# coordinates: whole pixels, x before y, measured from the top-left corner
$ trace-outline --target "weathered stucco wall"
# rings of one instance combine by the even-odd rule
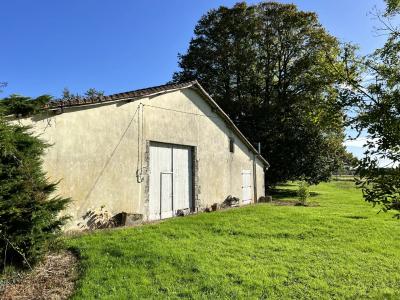
[[[262,162],[242,142],[204,100],[200,94],[192,89],[183,89],[149,98],[145,98],[131,102],[123,101],[79,107],[66,108],[63,113],[57,115],[50,113],[20,122],[33,124],[33,130],[52,145],[46,152],[44,159],[44,167],[52,181],[61,179],[58,193],[73,199],[68,212],[73,218],[69,228],[74,228],[88,210],[98,210],[101,206],[113,213],[125,212],[147,214],[148,188],[147,183],[148,141],[153,141],[193,146],[195,150],[197,177],[196,188],[197,203],[204,208],[216,202],[221,203],[229,195],[242,198],[242,170],[257,171],[257,197],[264,196],[264,170]],[[229,137],[235,140],[235,153],[229,152]],[[136,176],[138,169],[142,169],[143,181],[139,183]]]

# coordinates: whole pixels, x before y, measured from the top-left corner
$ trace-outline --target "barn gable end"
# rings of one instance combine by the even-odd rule
[[[240,198],[243,204],[254,202],[259,197],[264,195],[264,169],[269,165],[240,132],[233,123],[196,81],[183,84],[162,86],[82,101],[77,101],[50,103],[45,114],[21,121],[33,126],[33,130],[52,145],[47,151],[44,158],[44,167],[51,179],[61,180],[58,193],[72,198],[73,202],[68,212],[73,218],[69,228],[75,228],[87,212],[99,210],[102,206],[113,214],[123,212],[140,214],[148,220],[173,216],[180,210],[200,211],[214,203],[221,203],[230,195]],[[234,148],[232,153],[232,140]]]

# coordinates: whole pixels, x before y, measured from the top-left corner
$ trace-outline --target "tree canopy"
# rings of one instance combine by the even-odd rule
[[[179,55],[179,65],[181,70],[173,75],[173,81],[178,82],[197,79],[217,102],[227,113],[244,134],[255,144],[261,142],[263,154],[271,164],[266,184],[271,185],[288,180],[303,179],[311,183],[316,183],[329,178],[333,170],[336,170],[345,152],[343,145],[343,112],[337,100],[342,78],[337,72],[346,70],[340,61],[341,49],[337,39],[329,34],[321,25],[315,13],[300,11],[295,5],[270,2],[263,2],[257,5],[237,4],[233,8],[221,7],[210,11],[200,19],[195,28],[187,53]]]
[[[400,11],[400,0],[385,0],[386,4],[387,4],[386,9],[386,16],[394,15]]]

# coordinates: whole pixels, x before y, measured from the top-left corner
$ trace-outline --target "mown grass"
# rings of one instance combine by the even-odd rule
[[[334,182],[322,184],[310,189],[315,193],[311,200],[320,204],[316,207],[282,206],[263,204],[236,209],[167,220],[161,223],[117,230],[102,231],[67,239],[67,245],[80,252],[82,273],[74,298],[83,299],[233,299],[400,299],[400,242],[399,231],[400,221],[392,218],[390,214],[376,214],[377,210],[362,201],[360,192],[354,188],[352,182],[344,181]],[[280,188],[290,190],[296,187],[288,185]],[[288,192],[286,198],[293,197]]]

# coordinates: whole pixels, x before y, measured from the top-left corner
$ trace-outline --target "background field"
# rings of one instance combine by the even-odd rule
[[[66,239],[67,245],[81,254],[81,277],[74,299],[154,299],[158,298],[221,299],[344,299],[377,298],[400,299],[400,221],[392,218],[390,214],[377,214],[377,210],[363,202],[360,191],[356,190],[351,181],[334,181],[312,187],[312,202],[317,202],[319,206],[308,207],[261,204],[247,207],[172,219],[160,223],[133,228],[103,231]],[[276,198],[285,200],[294,198],[295,185],[282,185]]]

